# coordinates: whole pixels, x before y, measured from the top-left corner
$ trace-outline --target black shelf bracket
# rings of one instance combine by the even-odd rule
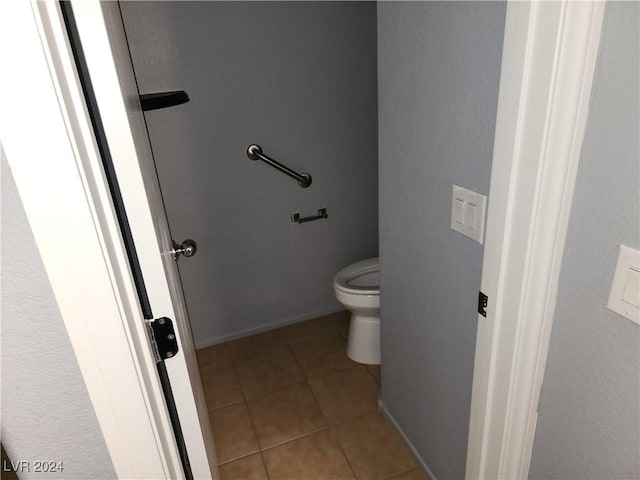
[[[139,95],[141,106],[143,111],[148,111],[170,107],[182,104],[190,101],[189,97],[185,91],[172,91],[168,92],[164,92],[145,94]]]

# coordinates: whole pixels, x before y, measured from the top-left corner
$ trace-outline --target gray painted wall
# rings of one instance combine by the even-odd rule
[[[487,195],[489,186],[506,4],[478,2],[436,2],[410,3],[383,2],[378,8],[379,162],[382,347],[382,400],[385,407],[409,438],[424,461],[438,479],[464,477],[477,319],[477,296],[481,278],[483,247],[449,228],[451,192],[453,182]]]
[[[640,247],[640,153],[638,141],[640,105],[639,89],[640,11],[638,2],[607,3],[596,78],[579,168],[561,274],[549,354],[539,408],[539,415],[530,474],[531,478],[579,479],[596,478],[640,479],[640,326],[606,309],[620,243],[636,249]]]
[[[2,169],[1,202],[1,307],[2,423],[2,442],[11,460],[30,462],[30,471],[18,471],[20,479],[40,478],[83,479],[115,478],[115,472],[59,311],[12,176],[1,148]],[[64,472],[38,473],[34,470],[36,460],[63,462]]]
[[[197,346],[201,346],[278,323],[311,317],[339,309],[332,290],[332,275],[351,262],[377,255],[377,125],[376,4],[371,2],[123,2],[121,6],[140,93],[177,89],[186,89],[192,101],[181,106],[146,113],[146,117],[169,221],[175,239],[194,238],[200,248],[194,259],[181,259],[179,266]],[[247,159],[245,151],[250,143],[260,144],[268,155],[298,171],[311,173],[314,184],[302,190],[296,182],[266,165]],[[290,224],[289,214],[313,215],[324,206],[330,218],[302,225]]]

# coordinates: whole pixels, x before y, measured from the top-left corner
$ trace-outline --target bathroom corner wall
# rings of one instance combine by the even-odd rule
[[[199,246],[195,258],[181,259],[179,265],[196,344],[202,346],[285,322],[312,317],[340,309],[332,290],[332,276],[345,265],[378,254],[376,4],[372,2],[121,2],[121,8],[139,87],[141,93],[185,89],[192,100],[188,104],[145,113],[173,239],[194,238]],[[253,142],[262,146],[265,153],[293,169],[312,174],[313,184],[307,189],[263,163],[248,160],[245,149]],[[314,215],[319,208],[328,208],[328,219],[299,225],[290,223],[289,214]]]
[[[636,249],[640,248],[640,148],[639,144],[640,112],[640,10],[638,2],[607,2],[595,80],[580,161],[560,277],[555,315],[540,402],[530,473],[531,479],[583,479],[590,478],[623,479],[640,478],[640,326],[606,309],[620,243]]]
[[[450,229],[451,191],[453,182],[488,195],[505,17],[505,3],[473,2],[380,2],[378,8],[379,160],[382,351],[382,405],[407,436],[422,459],[438,479],[464,478],[477,321],[477,297],[480,284],[483,250],[482,246]]]

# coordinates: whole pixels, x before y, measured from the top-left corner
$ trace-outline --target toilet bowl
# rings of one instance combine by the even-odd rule
[[[380,312],[379,261],[377,257],[359,261],[344,268],[335,275],[333,283],[336,298],[345,308],[351,312],[351,317],[347,349],[347,355],[354,361],[365,364],[380,364]]]

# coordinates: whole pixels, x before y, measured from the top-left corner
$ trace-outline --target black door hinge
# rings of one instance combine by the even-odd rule
[[[488,297],[483,292],[479,291],[478,302],[478,313],[485,317],[487,316],[487,312],[486,309],[488,302]]]
[[[152,345],[157,362],[170,358],[176,355],[179,349],[173,325],[172,320],[167,317],[162,317],[148,322],[149,331]]]

